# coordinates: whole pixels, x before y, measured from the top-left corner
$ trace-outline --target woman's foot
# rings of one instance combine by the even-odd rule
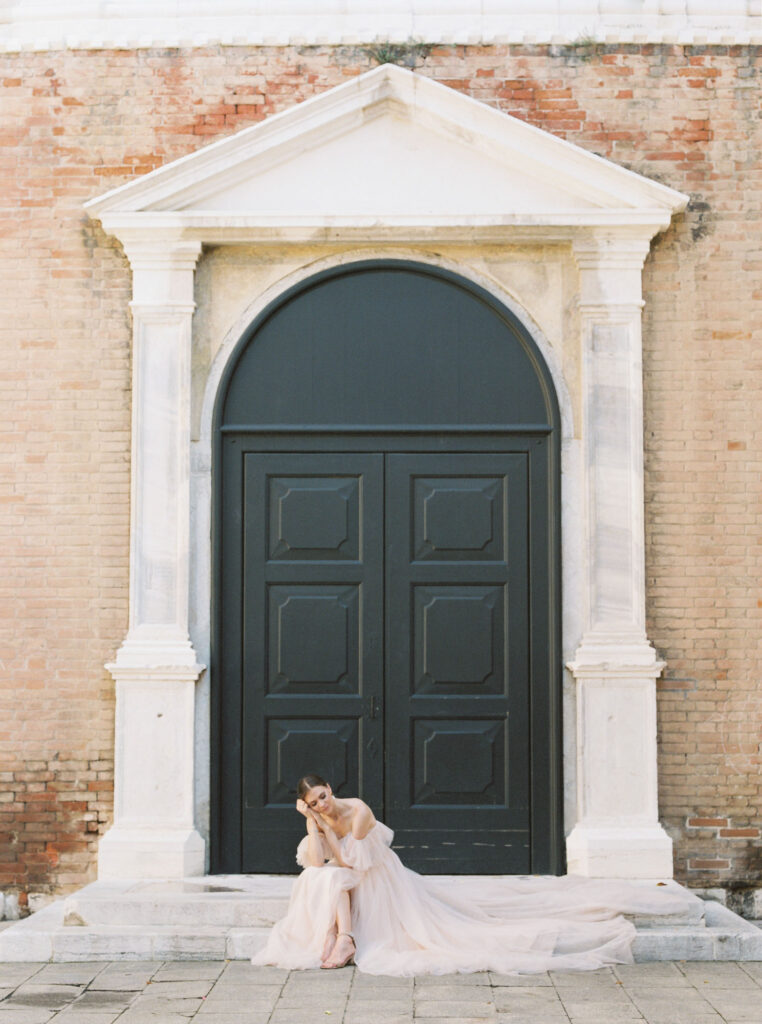
[[[337,929],[335,925],[326,933],[326,937],[321,957],[321,964],[324,964],[329,958],[337,941]]]
[[[356,951],[355,943],[351,934],[347,933],[338,933],[335,944],[329,958],[321,965],[325,969],[337,969],[345,966],[352,961]]]

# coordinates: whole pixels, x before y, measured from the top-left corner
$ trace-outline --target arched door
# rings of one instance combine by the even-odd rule
[[[213,699],[213,870],[221,872],[291,871],[303,824],[293,810],[295,781],[308,771],[330,778],[338,794],[360,794],[395,831],[395,844],[407,866],[433,873],[559,872],[563,869],[560,820],[559,469],[557,405],[550,376],[531,338],[512,314],[481,289],[449,272],[408,261],[373,261],[321,273],[284,295],[258,318],[243,338],[221,385],[215,423]]]

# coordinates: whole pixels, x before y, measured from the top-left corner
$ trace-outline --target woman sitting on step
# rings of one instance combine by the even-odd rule
[[[635,928],[622,914],[676,914],[685,910],[690,897],[665,893],[656,883],[641,885],[576,877],[523,876],[442,878],[424,877],[406,868],[391,848],[393,834],[360,798],[335,798],[329,783],[317,775],[307,775],[298,782],[297,810],[305,817],[307,832],[297,848],[297,861],[304,869],[294,884],[287,914],[273,929],[265,948],[252,959],[254,964],[273,964],[287,969],[339,968],[354,960],[367,973],[403,976],[491,970],[506,974],[542,972],[550,969],[589,970],[613,963],[631,963]]]

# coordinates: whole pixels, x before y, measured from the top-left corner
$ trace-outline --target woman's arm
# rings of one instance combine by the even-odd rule
[[[304,801],[298,799],[296,803],[296,809],[305,817],[308,837],[307,856],[308,866],[322,867],[326,861],[323,837],[323,827],[322,822],[307,805]]]
[[[359,805],[353,817],[351,830],[352,836],[356,839],[364,839],[376,823],[372,810],[363,802],[359,802]]]
[[[347,867],[341,856],[341,852],[340,841],[333,829],[325,823],[323,823],[323,837],[331,852],[333,858],[338,866],[343,867]]]
[[[310,866],[321,867],[325,864],[325,853],[323,839],[323,833],[317,824],[314,818],[307,818],[307,825],[308,840],[307,859]]]

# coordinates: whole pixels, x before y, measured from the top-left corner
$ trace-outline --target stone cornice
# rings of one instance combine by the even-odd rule
[[[558,213],[523,213],[501,216],[450,216],[444,221],[439,217],[411,216],[327,216],[319,219],[276,214],[269,216],[259,214],[206,212],[143,212],[110,214],[102,218],[104,229],[124,243],[131,266],[147,267],[153,258],[165,264],[165,257],[145,251],[139,254],[131,247],[138,238],[161,241],[170,233],[198,245],[207,244],[338,245],[367,243],[377,245],[418,244],[422,242],[511,244],[522,243],[550,244],[571,242],[581,229],[603,227],[612,235],[628,236],[632,230],[649,239],[667,228],[671,219],[669,210],[600,211],[574,210]],[[628,259],[623,250],[617,258]]]
[[[327,45],[363,45],[381,41],[401,44],[411,40],[448,44],[574,44],[584,43],[762,44],[762,11],[758,0],[727,0],[723,3],[674,0],[668,13],[661,13],[658,0],[642,0],[625,11],[613,0],[540,5],[514,0],[488,5],[481,0],[461,0],[447,5],[446,14],[437,0],[411,0],[405,5],[386,5],[377,0],[355,0],[339,12],[335,4],[297,0],[218,0],[211,14],[208,2],[189,0],[169,16],[148,0],[135,0],[123,5],[104,4],[98,0],[70,0],[64,6],[55,0],[7,3],[0,17],[3,27],[0,50],[112,49],[164,47]]]

